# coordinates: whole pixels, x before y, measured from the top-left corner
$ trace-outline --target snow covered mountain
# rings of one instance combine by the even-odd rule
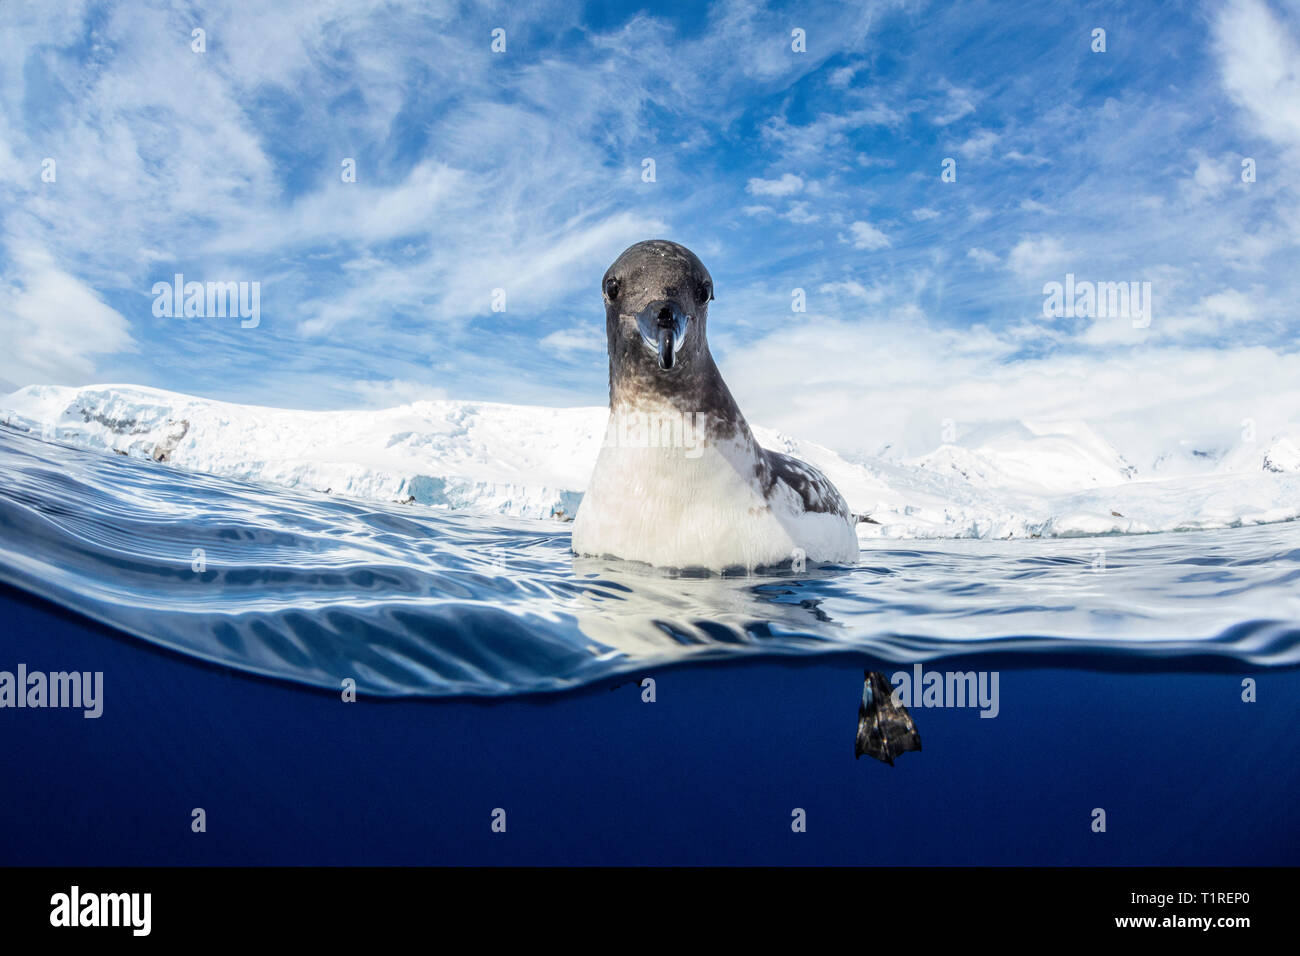
[[[605,412],[597,408],[560,409],[449,401],[425,401],[380,411],[303,411],[230,404],[137,386],[56,387],[30,386],[0,400],[0,421],[39,430],[47,439],[170,463],[192,470],[360,498],[532,517],[546,517],[561,511],[573,514],[604,434]]]
[[[1134,478],[1136,470],[1120,453],[1083,422],[1046,423],[1013,422],[980,428],[959,443],[948,443],[928,454],[909,462],[917,467],[941,473],[949,472],[983,485],[1052,493],[1081,491],[1090,488],[1119,485]]]
[[[553,408],[442,400],[373,411],[296,411],[232,404],[139,386],[109,385],[84,387],[30,386],[0,398],[0,424],[64,443],[141,458],[193,470],[357,498],[534,518],[572,518],[578,508],[605,432],[607,412],[603,407]],[[1081,422],[1048,424],[1016,422],[982,429],[917,459],[874,458],[851,462],[829,449],[754,425],[761,444],[811,462],[835,482],[856,512],[871,517],[857,526],[861,538],[1012,537],[1122,533],[1219,527],[1300,518],[1300,434],[1256,442],[1222,455],[1210,472],[1173,478],[1144,478],[1103,438]]]

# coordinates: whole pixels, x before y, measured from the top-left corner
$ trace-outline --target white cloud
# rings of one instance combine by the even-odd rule
[[[940,126],[948,125],[974,112],[975,108],[975,96],[971,90],[947,84],[945,90],[946,100],[931,119],[932,124]]]
[[[808,201],[794,202],[783,216],[786,220],[794,224],[803,225],[814,223],[820,219],[820,215],[810,211]]]
[[[902,113],[882,103],[873,103],[869,106],[840,113],[823,113],[807,124],[791,125],[784,116],[773,117],[762,128],[763,137],[793,157],[805,157],[844,147],[848,133],[861,128],[879,126],[891,128],[899,126],[904,118]]]
[[[14,267],[0,280],[0,341],[6,343],[0,353],[0,376],[19,384],[46,383],[80,383],[95,377],[97,357],[136,349],[125,317],[104,303],[95,292],[78,279],[59,268],[48,253],[33,246],[9,248]]]
[[[1207,296],[1201,303],[1202,310],[1211,315],[1232,322],[1243,322],[1252,320],[1258,317],[1259,313],[1258,305],[1253,297],[1234,289],[1229,289]]]
[[[827,80],[832,87],[841,88],[847,87],[859,71],[865,68],[865,64],[858,63],[838,68],[832,71]]]
[[[592,327],[581,327],[554,331],[541,339],[540,345],[547,350],[559,353],[590,352],[605,353],[607,346],[605,336]]]
[[[1230,0],[1219,8],[1213,31],[1225,88],[1236,103],[1250,115],[1259,131],[1269,138],[1291,149],[1300,148],[1300,44],[1266,5],[1258,0]]]
[[[985,249],[977,247],[971,247],[967,253],[967,258],[971,260],[981,267],[986,267],[996,265],[1001,261],[997,255]]]
[[[980,129],[956,147],[956,151],[964,157],[973,159],[987,157],[1001,138],[998,134],[986,129]]]
[[[1193,151],[1193,158],[1196,164],[1192,174],[1192,181],[1203,194],[1210,195],[1217,194],[1233,182],[1240,167],[1230,166],[1231,159],[1213,159],[1198,151]]]
[[[805,182],[798,176],[786,172],[778,179],[772,179],[752,178],[748,180],[747,191],[754,195],[779,197],[791,195],[802,190]]]
[[[854,163],[858,166],[865,169],[876,168],[889,168],[896,165],[896,160],[887,157],[871,156],[865,153],[858,152],[854,157]]]
[[[560,223],[547,232],[505,240],[490,231],[479,234],[468,233],[454,248],[435,248],[414,263],[399,263],[368,271],[341,296],[331,294],[304,302],[301,309],[308,316],[298,326],[303,335],[322,336],[344,323],[357,322],[377,313],[405,312],[422,314],[447,327],[456,320],[491,312],[494,289],[505,290],[506,316],[538,314],[598,276],[618,252],[635,241],[667,231],[663,221],[623,212],[592,222],[581,220]]]
[[[241,229],[224,231],[215,235],[205,248],[216,254],[267,249],[287,250],[299,245],[341,241],[371,244],[435,230],[438,217],[449,213],[453,198],[456,204],[463,204],[472,187],[469,175],[429,160],[416,164],[398,184],[380,186],[366,181],[367,170],[362,166],[356,182],[331,181],[315,192],[309,193],[285,209],[263,210],[246,215]]]
[[[853,248],[867,250],[877,250],[889,247],[891,243],[890,239],[877,227],[866,221],[855,221],[850,226]]]
[[[1012,149],[1004,154],[1004,158],[1011,161],[1028,165],[1037,166],[1050,165],[1050,160],[1034,154],[1026,154],[1017,149]]]
[[[1012,271],[1022,276],[1034,279],[1040,278],[1047,274],[1052,274],[1064,268],[1071,255],[1059,239],[1051,236],[1038,236],[1024,238],[1014,246],[1008,256],[1008,264]]]
[[[852,279],[835,282],[825,283],[818,287],[819,292],[834,296],[840,295],[859,300],[871,305],[877,305],[882,303],[890,292],[891,288],[884,284],[878,283],[868,287],[857,281]]]

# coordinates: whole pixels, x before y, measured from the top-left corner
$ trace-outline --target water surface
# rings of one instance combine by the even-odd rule
[[[195,657],[297,682],[335,688],[348,677],[367,693],[387,695],[501,695],[572,687],[619,674],[688,660],[855,651],[898,664],[989,652],[1048,656],[1067,652],[1120,666],[1152,666],[1151,658],[1197,660],[1200,667],[1236,669],[1300,662],[1300,523],[1172,534],[1081,539],[884,541],[864,547],[858,565],[745,577],[681,576],[616,562],[573,560],[567,524],[446,513],[415,506],[362,502],[186,472],[166,465],[74,449],[0,427],[0,579],[143,639]]]

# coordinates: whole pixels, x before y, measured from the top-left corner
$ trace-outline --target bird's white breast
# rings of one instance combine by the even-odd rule
[[[642,431],[640,440],[630,440],[626,422],[616,413],[612,417],[593,475],[574,522],[573,550],[580,555],[609,556],[665,567],[723,569],[741,567],[749,569],[795,561],[847,563],[857,559],[858,545],[851,520],[832,514],[806,511],[799,495],[780,481],[765,498],[757,472],[759,450],[747,435],[715,441],[702,431],[693,435],[690,424],[676,432],[682,439],[655,441],[671,433],[671,429]]]

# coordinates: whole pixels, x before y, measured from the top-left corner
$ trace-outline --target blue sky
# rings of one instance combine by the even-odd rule
[[[635,5],[324,2],[290,10],[269,3],[4,3],[0,15],[0,384],[132,382],[241,402],[310,408],[383,406],[430,396],[560,405],[604,403],[607,377],[599,278],[622,247],[645,237],[672,237],[698,252],[716,279],[709,334],[723,371],[750,417],[849,452],[933,448],[945,419],[964,429],[1001,419],[1089,419],[1117,440],[1229,441],[1248,417],[1265,432],[1300,420],[1300,268],[1300,8],[1294,3],[1235,0],[1219,3],[939,3]],[[1090,281],[1150,281],[1154,306],[1149,329],[1119,318],[1045,318],[1043,285],[1069,273]],[[189,280],[259,282],[262,321],[154,316],[152,286],[180,272]],[[956,160],[956,182],[941,181],[943,159]],[[791,311],[793,289],[805,290],[806,312]],[[1255,160],[1256,181],[1242,182],[1242,159]],[[1093,52],[1093,29],[1106,30],[1106,52]],[[793,29],[806,31],[806,53],[792,50]],[[192,29],[205,30],[206,51],[192,51]],[[340,179],[346,158],[356,161],[356,183]],[[505,29],[505,53],[490,49],[496,27]],[[506,312],[491,311],[496,288],[506,290]],[[644,159],[655,160],[655,182],[642,181]],[[46,158],[55,160],[55,182],[41,180]]]

